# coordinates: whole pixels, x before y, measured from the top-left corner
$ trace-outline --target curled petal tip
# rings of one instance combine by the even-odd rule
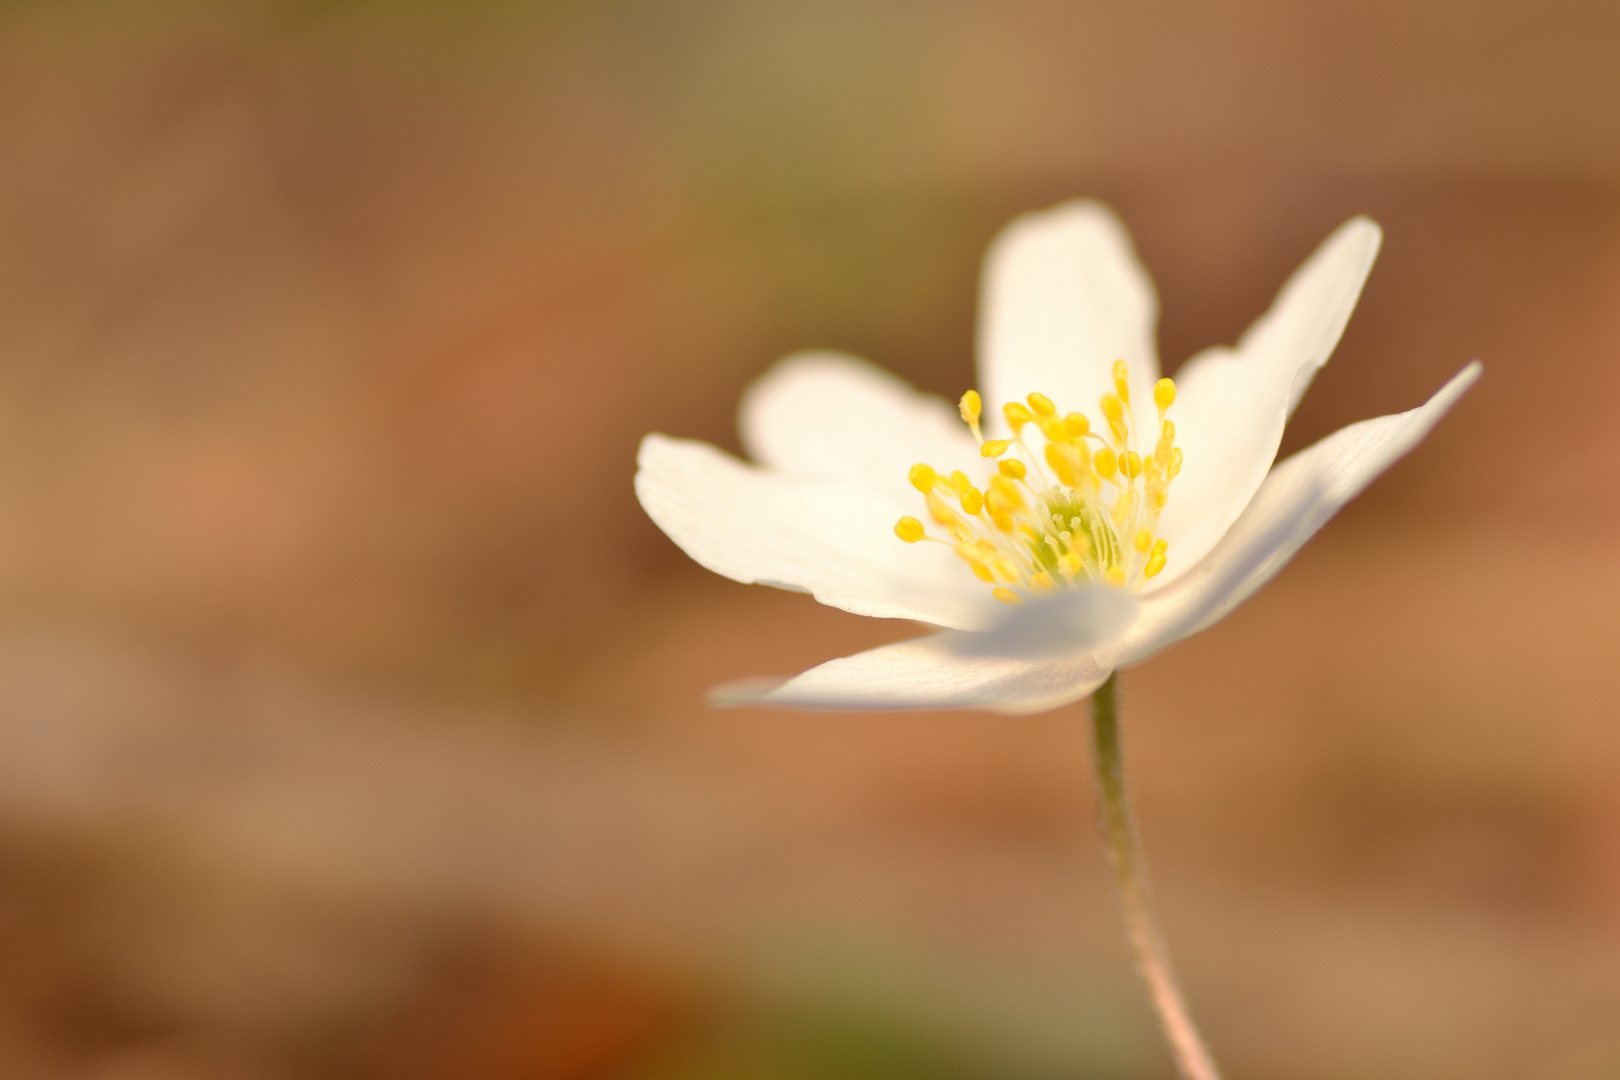
[[[1483,364],[1479,359],[1473,359],[1448,380],[1430,399],[1440,411],[1447,410],[1480,379],[1483,373]]]
[[[706,698],[708,706],[716,708],[726,708],[768,704],[768,696],[788,680],[777,677],[750,677],[721,684],[708,691]]]

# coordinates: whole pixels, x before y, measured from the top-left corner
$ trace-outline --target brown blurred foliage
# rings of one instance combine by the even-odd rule
[[[1354,212],[1382,221],[1387,245],[1343,344],[1300,410],[1285,450],[1365,416],[1409,407],[1476,355],[1487,376],[1453,416],[1231,621],[1126,676],[1132,764],[1170,928],[1194,1000],[1234,1077],[1599,1079],[1620,1070],[1620,679],[1609,655],[1620,636],[1620,305],[1620,6],[1590,0],[1301,3],[863,1],[60,2],[0,7],[0,1075],[24,1078],[362,1080],[1164,1076],[1166,1067],[1119,945],[1085,797],[1082,715],[846,717],[706,712],[702,689],[727,678],[799,668],[912,632],[704,575],[644,520],[629,489],[637,438],[652,428],[736,446],[731,415],[744,385],[784,352],[823,344],[859,353],[947,396],[970,384],[978,254],[1007,217],[1078,194],[1104,197],[1125,217],[1160,288],[1165,366],[1240,332],[1319,237]]]

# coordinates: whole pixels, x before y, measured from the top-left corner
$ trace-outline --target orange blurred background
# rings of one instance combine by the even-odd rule
[[[854,351],[950,398],[970,385],[978,256],[1010,216],[1084,194],[1122,214],[1160,288],[1164,364],[1237,336],[1320,237],[1355,212],[1383,222],[1387,244],[1345,339],[1295,419],[1285,451],[1358,418],[1411,407],[1476,355],[1486,379],[1438,429],[1231,620],[1124,676],[1129,758],[1170,940],[1215,1052],[1244,1080],[1612,1080],[1620,1071],[1620,664],[1620,242],[1620,7],[1602,0],[1283,3],[835,0],[828,3],[332,0],[224,4],[53,1],[0,8],[0,1072],[20,1080],[1033,1080],[1171,1075],[1121,942],[1091,814],[1083,707],[1036,717],[709,712],[701,693],[721,680],[801,668],[915,631],[705,574],[645,520],[630,491],[636,440],[653,428],[737,447],[731,420],[742,387],[786,351],[821,345]]]

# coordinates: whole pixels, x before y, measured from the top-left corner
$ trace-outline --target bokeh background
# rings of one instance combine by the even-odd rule
[[[1124,216],[1160,286],[1164,364],[1238,335],[1297,262],[1340,220],[1365,211],[1386,226],[1386,248],[1342,345],[1296,417],[1285,450],[1361,417],[1411,407],[1476,355],[1487,375],[1431,439],[1336,520],[1275,583],[1224,624],[1127,673],[1127,748],[1167,926],[1193,1002],[1231,1075],[1249,1080],[1611,1080],[1620,1075],[1620,90],[1620,7],[1607,0],[1363,0],[1357,3],[1011,0],[280,2],[10,2],[0,8],[0,1074],[19,1080],[1039,1080],[1170,1076],[1123,948],[1091,813],[1083,713],[849,716],[706,710],[703,689],[736,676],[786,672],[914,632],[706,575],[643,519],[630,489],[636,439],[653,428],[736,447],[732,410],[746,382],[791,349],[843,347],[952,398],[971,383],[977,260],[998,226],[1017,213],[1081,194],[1105,198]]]

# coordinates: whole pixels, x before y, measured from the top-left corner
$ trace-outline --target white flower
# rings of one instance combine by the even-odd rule
[[[831,708],[981,708],[1010,713],[1038,712],[1085,697],[1110,674],[1218,621],[1272,577],[1335,512],[1423,438],[1480,373],[1472,362],[1420,408],[1351,425],[1274,466],[1284,424],[1343,331],[1380,245],[1380,229],[1364,217],[1345,223],[1308,259],[1234,348],[1212,347],[1185,363],[1175,383],[1160,379],[1154,343],[1157,297],[1119,221],[1099,203],[1077,202],[1015,220],[993,244],[985,267],[978,363],[984,399],[1004,407],[980,418],[980,397],[970,390],[956,409],[855,358],[823,352],[790,356],[752,386],[741,403],[740,435],[757,468],[699,442],[648,434],[641,446],[635,491],[648,514],[693,559],[728,578],[812,593],[821,602],[864,615],[918,620],[943,631],[828,662],[786,681],[734,685],[717,693],[721,701]]]

